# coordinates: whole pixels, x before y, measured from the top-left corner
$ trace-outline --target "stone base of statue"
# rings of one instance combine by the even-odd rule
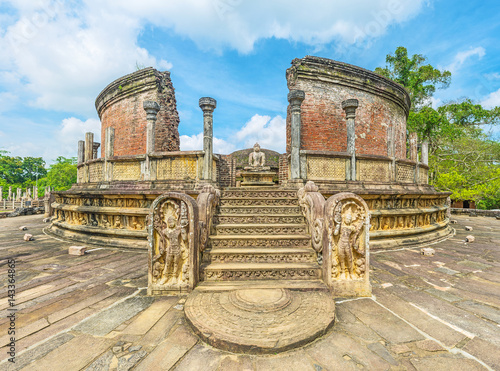
[[[246,170],[241,172],[241,175],[243,179],[241,186],[245,187],[248,186],[274,186],[273,178],[277,175],[273,172],[264,170],[266,168],[261,168],[258,170],[254,170],[250,171]]]

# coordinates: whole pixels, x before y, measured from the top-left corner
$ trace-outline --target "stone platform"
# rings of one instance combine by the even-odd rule
[[[196,290],[188,297],[185,306],[186,318],[198,336],[206,342],[215,347],[229,351],[253,354],[274,354],[303,345],[326,333],[329,328],[333,325],[335,316],[335,304],[330,294],[326,289],[321,291],[299,291],[282,288],[244,288],[227,291],[208,292]]]
[[[193,332],[184,312],[186,297],[147,297],[145,288],[147,284],[147,254],[139,250],[88,247],[90,252],[82,256],[68,256],[69,243],[45,235],[41,230],[48,225],[42,222],[43,216],[35,215],[0,219],[0,261],[16,258],[16,363],[8,363],[9,326],[6,295],[8,271],[7,265],[0,266],[0,292],[0,370],[201,370],[206,371],[227,370],[298,370],[302,371],[357,370],[495,370],[500,366],[500,227],[500,222],[494,218],[455,216],[459,224],[451,224],[457,231],[455,237],[430,246],[436,250],[435,256],[423,256],[417,248],[372,251],[371,257],[373,297],[367,298],[335,298],[335,325],[323,336],[304,346],[280,353],[262,355],[234,353],[214,348],[204,342]],[[315,289],[315,282],[294,280],[282,286],[294,290],[298,287]],[[238,289],[239,282],[226,281],[216,283],[222,292]],[[36,240],[26,242],[19,227],[25,225]],[[198,285],[197,290],[213,291],[208,282]],[[465,243],[464,238],[471,233],[476,237],[475,243]],[[472,232],[466,231],[465,226],[474,227]]]

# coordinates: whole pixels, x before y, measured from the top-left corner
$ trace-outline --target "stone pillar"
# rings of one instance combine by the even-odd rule
[[[425,164],[423,165],[428,165],[428,150],[429,142],[426,140],[424,140],[421,144],[421,163]]]
[[[34,186],[33,189],[33,198],[36,200],[38,200],[39,196],[38,198],[38,186]]]
[[[32,199],[31,188],[27,188],[26,193],[26,198],[27,200],[31,200]]]
[[[305,97],[304,91],[300,90],[291,90],[287,97],[290,105],[291,119],[291,156],[290,161],[291,179],[294,180],[301,179],[300,158],[301,136],[301,105]]]
[[[9,201],[12,200],[13,196],[12,195],[12,186],[9,186],[8,193],[8,199]]]
[[[94,159],[98,158],[98,148],[100,147],[100,143],[94,142],[93,143],[93,154],[92,158]]]
[[[210,97],[203,97],[199,99],[199,105],[203,113],[204,124],[203,139],[204,160],[203,163],[203,172],[202,176],[203,180],[207,180],[212,181],[213,173],[213,112],[216,107],[216,100]]]
[[[81,140],[79,141],[78,142],[78,148],[77,161],[79,164],[84,162],[85,160],[85,141]]]
[[[84,155],[84,161],[86,162],[92,159],[93,157],[93,144],[94,134],[91,132],[87,132],[85,135]]]
[[[342,102],[342,107],[346,113],[347,127],[347,151],[351,158],[350,163],[350,172],[348,173],[347,180],[356,181],[356,159],[355,136],[355,116],[356,110],[358,106],[358,99],[348,99]]]
[[[157,117],[157,113],[160,111],[160,107],[157,102],[151,101],[143,101],[143,107],[147,114],[147,134],[146,153],[149,154],[153,153],[155,149],[155,125]]]
[[[418,150],[418,134],[415,132],[411,132],[409,135],[410,158],[411,161],[417,162]]]
[[[105,131],[105,159],[107,159],[113,156],[114,156],[114,147],[115,129],[111,127],[107,127]]]
[[[22,190],[21,188],[17,188],[16,191],[16,201],[20,201],[22,197]]]
[[[3,201],[3,187],[0,187],[0,201]]]

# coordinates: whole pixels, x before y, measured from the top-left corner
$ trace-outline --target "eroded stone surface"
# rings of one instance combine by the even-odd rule
[[[194,292],[189,297],[185,306],[185,312],[188,320],[201,338],[213,346],[232,351],[241,351],[251,353],[273,353],[278,352],[302,345],[327,331],[334,321],[334,303],[330,296],[327,292],[319,291],[306,292],[269,288],[267,289],[246,289],[221,292]]]

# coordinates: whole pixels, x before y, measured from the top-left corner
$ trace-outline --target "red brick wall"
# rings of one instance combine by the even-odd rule
[[[280,155],[279,160],[279,173],[278,171],[279,179],[279,184],[281,185],[284,181],[288,180],[288,169],[289,171],[288,162],[288,154],[284,154]]]
[[[356,150],[357,154],[380,155],[386,156],[390,153],[388,147],[389,137],[388,127],[393,124],[396,135],[396,145],[395,152],[397,158],[406,158],[406,134],[405,130],[406,124],[404,112],[391,102],[385,101],[381,98],[361,91],[319,82],[302,81],[298,80],[296,88],[305,91],[306,96],[301,106],[301,150],[322,150],[342,152],[347,151],[347,138],[345,112],[342,108],[342,101],[352,98],[358,99],[360,105],[356,111],[355,127],[356,137]],[[287,152],[290,152],[290,115],[287,114]]]
[[[115,130],[114,155],[117,156],[146,154],[146,125],[147,127],[146,113],[143,107],[144,100],[155,100],[155,92],[151,90],[119,101],[112,105],[101,114],[101,128],[102,148],[105,149],[105,131],[107,127],[113,127]],[[101,150],[101,157],[104,157],[105,150]]]
[[[304,90],[305,98],[301,106],[301,150],[310,150],[343,152],[347,151],[347,136],[345,112],[342,108],[342,101],[349,99],[358,99],[359,105],[355,113],[356,154],[391,156],[406,159],[406,113],[409,107],[409,98],[402,87],[371,72],[358,67],[322,58],[308,56],[300,60],[293,60],[292,67],[287,70],[287,83],[290,90]],[[287,152],[290,153],[290,109],[287,111]]]
[[[114,156],[135,155],[146,154],[147,124],[146,113],[143,107],[143,102],[147,100],[156,101],[160,106],[155,127],[155,151],[179,151],[179,138],[178,127],[179,121],[174,90],[169,72],[161,72],[148,68],[123,77],[113,82],[101,93],[96,102],[101,120],[101,137],[102,145],[101,157],[104,157],[105,149],[105,129],[112,126],[115,130]]]

